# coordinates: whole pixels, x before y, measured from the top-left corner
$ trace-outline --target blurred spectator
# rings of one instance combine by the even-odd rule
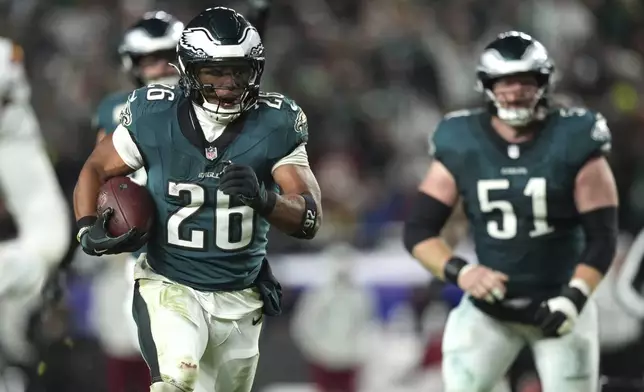
[[[375,318],[375,308],[370,292],[356,284],[351,278],[351,264],[354,253],[348,245],[338,245],[327,250],[329,275],[327,281],[303,294],[296,308],[292,324],[292,332],[295,342],[309,363],[313,381],[319,392],[357,392],[359,387],[358,381],[361,369],[369,352],[371,325]]]

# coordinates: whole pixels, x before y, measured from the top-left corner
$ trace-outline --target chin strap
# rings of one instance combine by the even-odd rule
[[[195,106],[196,106],[203,110],[204,113],[212,120],[219,123],[227,124],[238,118],[241,114],[239,105],[237,105],[237,109],[231,113],[227,113],[228,109],[223,109],[217,104],[210,103],[205,100],[200,104],[193,102]]]

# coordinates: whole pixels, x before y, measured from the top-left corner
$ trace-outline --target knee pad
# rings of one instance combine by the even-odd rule
[[[171,384],[163,382],[155,382],[157,383],[153,383],[150,387],[150,392],[190,392],[192,391],[187,391],[180,389],[177,387]]]

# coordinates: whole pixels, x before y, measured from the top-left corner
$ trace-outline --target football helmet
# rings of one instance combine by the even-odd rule
[[[255,105],[259,93],[260,83],[264,68],[264,48],[259,34],[255,27],[249,23],[247,19],[233,9],[222,7],[213,7],[205,10],[187,24],[177,45],[178,66],[181,76],[180,83],[186,94],[192,98],[195,103],[200,105],[218,121],[230,121]],[[226,84],[216,84],[224,74],[230,74]],[[205,73],[206,77],[201,76]]]
[[[176,55],[175,48],[184,27],[183,23],[164,11],[154,11],[147,13],[138,21],[126,31],[118,50],[124,70],[132,77],[138,86],[142,86],[153,83],[177,84],[180,76],[166,76],[154,79],[146,78],[139,65],[142,59],[147,56],[155,56],[166,60],[170,63],[176,62]]]
[[[503,121],[512,126],[522,127],[527,125],[533,121],[542,119],[545,115],[548,102],[548,95],[553,86],[555,68],[545,48],[541,43],[524,33],[516,31],[510,31],[501,34],[483,50],[477,70],[477,91],[484,93],[485,97],[489,104],[490,110]],[[527,105],[522,107],[507,107],[500,102],[493,90],[495,82],[502,78],[519,74],[531,74],[535,76],[537,84],[537,91]]]

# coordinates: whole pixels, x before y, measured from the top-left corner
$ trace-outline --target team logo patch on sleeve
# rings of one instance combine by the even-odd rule
[[[301,133],[307,129],[308,129],[307,117],[303,110],[300,109],[298,113],[295,121],[294,128],[296,132]]]
[[[126,127],[131,125],[132,123],[132,116],[131,112],[130,103],[129,99],[127,103],[120,112],[119,121],[121,125],[126,126]]]

